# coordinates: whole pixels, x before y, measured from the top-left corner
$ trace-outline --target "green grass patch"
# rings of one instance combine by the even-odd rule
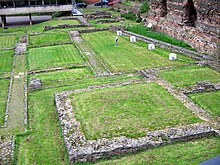
[[[134,33],[142,35],[147,37],[152,38],[165,42],[178,46],[188,49],[192,50],[196,50],[194,49],[190,46],[182,41],[176,39],[163,33],[157,32],[152,31],[151,29],[147,28],[142,25],[139,25],[135,26],[131,26],[126,28],[128,29],[125,29]]]
[[[108,138],[118,136],[138,137],[146,135],[146,131],[153,130],[162,129],[166,127],[171,127],[184,124],[189,124],[198,122],[201,120],[196,117],[176,99],[160,86],[154,83],[148,83],[144,84],[139,84],[124,86],[108,88],[73,94],[69,97],[73,100],[73,105],[75,108],[75,115],[78,121],[80,121],[82,130],[85,135],[88,139]]]
[[[101,160],[94,163],[86,162],[88,163],[76,163],[76,165],[81,165],[79,164],[87,165],[91,164],[104,165],[114,164],[121,165],[137,165],[148,164],[153,165],[158,164],[175,164],[182,165],[180,164],[189,165],[195,165],[214,157],[220,154],[220,138],[218,137],[212,137],[210,138],[206,138],[194,140],[186,142],[181,142],[167,145],[148,149],[145,151],[140,152],[136,154],[129,154],[123,157],[113,157],[112,159],[108,160]]]
[[[59,81],[51,81],[47,80],[43,81],[43,88],[55,88],[67,86],[73,86],[73,85],[77,86],[81,84],[90,84],[99,85],[104,84],[108,82],[111,83],[123,81],[135,80],[139,80],[144,78],[140,76],[134,76],[130,77],[126,75],[118,75],[116,76],[107,77],[95,78],[93,77],[92,79],[91,77],[89,78],[85,77],[81,79],[77,79],[77,81],[73,81],[72,79],[67,79]]]
[[[174,61],[169,61],[168,57],[170,52],[162,49],[158,48],[154,51],[147,51],[147,44],[143,42],[131,43],[128,38],[122,37],[119,38],[119,46],[115,46],[115,35],[107,30],[102,32],[86,33],[82,34],[82,38],[89,44],[92,49],[100,58],[107,66],[112,72],[128,72],[136,70],[144,69],[148,68],[166,66],[174,65],[178,65],[192,62],[193,60],[182,55],[178,55],[178,60]]]
[[[55,93],[69,90],[78,89],[84,88],[93,85],[98,85],[112,83],[124,80],[125,81],[135,79],[132,77],[125,77],[125,75],[118,76],[104,77],[90,79],[86,79],[83,81],[71,81],[73,86],[66,86],[58,88],[54,88],[45,90],[41,90],[28,93],[28,101],[29,123],[29,130],[31,130],[31,134],[29,136],[19,139],[19,147],[17,148],[16,155],[18,156],[16,159],[18,165],[29,164],[57,164],[68,165],[69,163],[66,152],[63,137],[61,131],[57,114],[54,101],[54,95]],[[136,77],[137,80],[140,77]]]
[[[95,20],[89,20],[90,25],[91,24],[96,28],[106,28],[112,26],[110,25],[119,26],[134,26],[140,24],[133,21],[127,19],[119,22],[109,23],[98,23],[96,22],[98,19]]]
[[[4,120],[6,112],[7,97],[8,95],[8,89],[10,82],[10,80],[0,79],[0,85],[1,83],[0,88],[0,125],[1,127],[4,123]]]
[[[206,81],[214,83],[220,82],[220,73],[207,67],[195,66],[190,66],[186,67],[177,67],[172,69],[166,70],[161,70],[159,73],[160,76],[171,83],[173,85],[176,87],[184,87],[193,85],[197,82],[202,81]]]
[[[29,49],[28,56],[29,70],[43,69],[48,68],[59,67],[63,67],[73,65],[84,65],[85,63],[79,52],[75,46],[71,44],[69,44],[67,45],[51,46],[47,47],[35,48]]]
[[[60,32],[58,33],[45,33],[38,35],[30,36],[29,39],[30,45],[36,46],[39,45],[37,46],[48,44],[46,45],[53,44],[59,44],[63,43],[70,42],[70,38],[68,34],[66,33],[68,32]]]
[[[0,51],[0,73],[3,72],[10,72],[12,71],[13,63],[13,58],[14,52],[13,50],[10,50],[6,51]]]
[[[219,117],[220,115],[220,91],[215,91],[217,92],[200,93],[190,94],[189,96],[193,101],[204,109],[208,112],[214,117]]]
[[[18,36],[16,35],[0,35],[0,48],[14,48],[16,45],[17,40],[18,42]]]
[[[61,81],[65,81],[70,79],[71,80],[77,80],[85,78],[88,78],[94,75],[92,73],[89,69],[85,68],[77,68],[75,69],[64,70],[60,71],[50,72],[35,74],[30,76],[30,79],[34,78],[38,78],[42,80],[44,84],[45,83],[48,83],[52,81],[56,81],[60,82]]]

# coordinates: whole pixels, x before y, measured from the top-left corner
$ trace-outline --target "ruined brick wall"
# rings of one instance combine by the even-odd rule
[[[217,46],[220,42],[220,5],[219,0],[151,0],[149,16],[148,17],[148,21],[154,24],[156,30],[164,32],[178,39],[184,40],[187,43],[201,52],[210,54],[217,55]]]

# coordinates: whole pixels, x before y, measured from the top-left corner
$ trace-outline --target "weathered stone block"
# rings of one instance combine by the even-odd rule
[[[29,84],[29,90],[33,90],[42,89],[42,83],[41,79],[36,78],[32,78]]]
[[[122,31],[117,31],[117,35],[120,36],[122,36],[123,32],[122,34]]]
[[[134,36],[130,36],[130,42],[136,42],[136,37]]]
[[[155,45],[153,44],[148,44],[148,50],[154,50],[155,49]]]
[[[177,59],[177,55],[174,53],[170,53],[169,56],[169,60],[171,60],[172,61]]]

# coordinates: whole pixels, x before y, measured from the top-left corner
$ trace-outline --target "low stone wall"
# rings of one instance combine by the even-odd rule
[[[59,17],[55,19],[57,20],[78,20],[78,18],[74,16],[63,16],[65,17]]]
[[[111,25],[113,26],[110,26],[109,30],[112,31],[117,31],[118,30],[125,31],[125,28],[127,27],[123,26],[117,26]]]
[[[127,6],[124,5],[119,3],[116,3],[113,7],[114,10],[119,11],[121,12],[119,13],[126,14],[124,13],[129,13],[130,12],[135,14],[138,15],[140,14],[140,8]]]
[[[74,108],[71,104],[71,100],[67,96],[74,93],[81,92],[90,91],[94,89],[109,88],[115,86],[128,85],[142,82],[135,80],[137,81],[131,81],[111,84],[99,86],[94,86],[82,89],[79,89],[55,94],[55,99],[56,107],[66,146],[69,155],[69,159],[71,163],[78,162],[93,161],[101,158],[108,157],[115,155],[119,155],[131,152],[135,152],[139,149],[147,148],[161,145],[174,142],[180,140],[188,140],[196,138],[210,136],[215,134],[215,131],[209,124],[205,123],[192,124],[190,125],[177,127],[154,131],[146,132],[146,136],[134,139],[125,137],[104,138],[96,140],[86,140],[85,135],[81,131],[80,127],[80,123],[75,119],[74,114]]]
[[[127,31],[123,31],[123,34],[126,36],[136,36],[138,40],[140,40],[148,43],[152,43],[164,49],[167,49],[173,52],[179,53],[185,55],[187,55],[193,58],[198,59],[215,60],[212,57],[207,55],[201,54],[197,52],[193,51],[177,46],[164,42],[154,39],[137,34]]]
[[[28,75],[30,75],[40,73],[51,72],[65,70],[69,68],[84,68],[87,66],[85,65],[68,65],[70,66],[62,67],[58,67],[46,69],[32,70],[28,71]]]
[[[186,94],[198,93],[205,92],[210,92],[220,90],[220,83],[212,83],[204,81],[200,81],[202,82],[198,82],[193,86],[187,87],[183,89],[182,90],[183,93]]]
[[[41,47],[54,46],[59,45],[72,44],[72,41],[68,41],[70,42],[65,42],[55,43],[51,43],[39,45],[30,45],[27,47],[32,48],[37,48]]]
[[[12,136],[9,136],[5,137],[0,137],[0,164],[3,165],[7,165],[12,164],[13,153],[14,145],[14,137]]]
[[[119,22],[121,20],[114,19],[111,19],[107,20],[98,20],[95,22],[100,23],[110,23]]]
[[[14,50],[16,48],[14,47],[10,48],[0,48],[0,51],[10,50]]]
[[[79,33],[89,33],[93,32],[106,31],[110,29],[108,28],[94,28],[92,29],[88,29],[78,30]]]
[[[84,27],[88,27],[88,25],[80,24],[60,24],[62,25],[57,25],[53,26],[47,25],[44,27],[44,31],[48,31],[54,29],[58,29],[71,28]]]
[[[87,19],[91,19],[90,20],[94,19],[103,18],[112,18],[112,16],[110,12],[102,11],[98,11],[94,12],[90,14],[86,14],[83,16]]]

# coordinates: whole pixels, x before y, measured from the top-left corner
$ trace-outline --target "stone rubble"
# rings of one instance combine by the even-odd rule
[[[11,136],[2,137],[4,136],[0,137],[0,164],[3,165],[11,164],[12,162],[13,155],[14,143],[14,138],[15,137]]]
[[[42,83],[41,79],[36,78],[32,78],[29,84],[29,90],[35,90],[42,89]]]
[[[208,92],[220,90],[220,83],[216,83],[216,84],[204,81],[199,81],[201,82],[197,82],[194,86],[190,86],[183,89],[180,91],[183,92],[185,94],[199,93],[204,92]]]

